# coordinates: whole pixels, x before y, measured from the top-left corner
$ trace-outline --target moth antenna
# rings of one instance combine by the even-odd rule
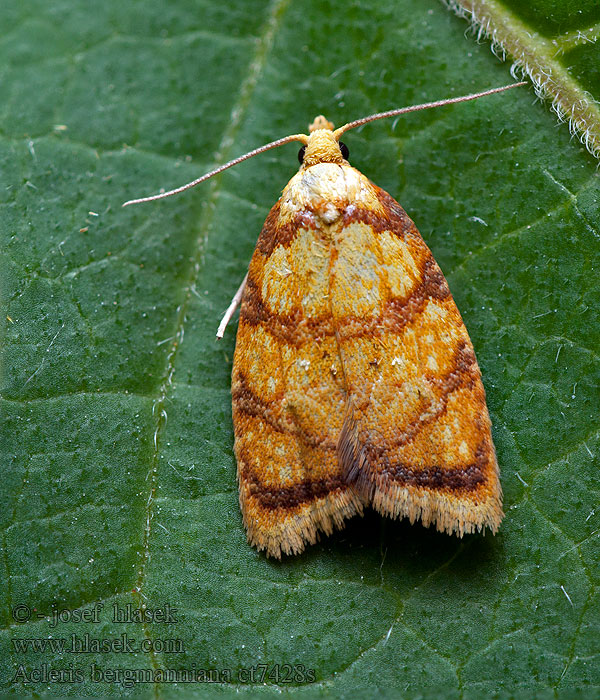
[[[489,95],[505,91],[520,86],[526,85],[527,81],[524,81],[492,89],[481,92],[459,97],[446,99],[438,101],[405,107],[375,114],[353,121],[342,126],[334,131],[334,135],[337,141],[341,135],[347,131],[372,121],[400,115],[411,112],[477,99]]]
[[[309,136],[302,134],[294,134],[279,139],[262,146],[234,159],[196,179],[184,185],[169,191],[154,195],[130,200],[125,202],[122,206],[125,207],[129,205],[162,199],[179,193],[191,188],[236,165],[254,156],[277,147],[293,141],[299,141],[306,145],[308,142]]]

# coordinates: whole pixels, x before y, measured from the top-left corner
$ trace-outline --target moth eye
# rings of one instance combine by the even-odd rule
[[[301,164],[303,163],[305,153],[306,149],[306,146],[302,146],[299,151],[298,154],[298,159]]]
[[[339,142],[339,147],[342,155],[345,160],[348,160],[349,156],[349,150],[345,143],[341,142]]]

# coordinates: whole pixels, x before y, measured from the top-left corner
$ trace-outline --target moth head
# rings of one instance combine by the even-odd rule
[[[298,157],[303,169],[321,163],[337,163],[342,164],[347,162],[348,154],[347,146],[339,141],[334,130],[334,125],[326,119],[322,114],[315,118],[313,122],[309,127],[309,133],[304,146],[299,150]]]

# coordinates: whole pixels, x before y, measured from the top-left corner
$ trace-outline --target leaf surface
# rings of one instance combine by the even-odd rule
[[[280,136],[301,131],[322,111],[337,124],[384,109],[465,94],[510,82],[508,67],[464,34],[464,23],[433,0],[292,3],[288,0],[217,3],[178,0],[141,3],[7,2],[0,9],[0,231],[2,316],[0,441],[3,487],[0,491],[2,682],[19,694],[206,696],[252,691],[369,696],[373,689],[472,699],[493,691],[537,691],[599,685],[598,452],[600,187],[596,162],[525,88],[480,100],[369,125],[345,137],[352,163],[405,206],[445,272],[475,346],[486,387],[504,488],[506,517],[497,536],[454,538],[369,513],[300,556],[271,562],[247,545],[237,502],[229,386],[235,327],[218,344],[214,336],[221,316],[243,277],[263,220],[297,166],[295,145],[265,154],[178,198],[123,210],[122,201],[187,182],[216,165]],[[214,674],[214,683],[142,683],[109,669],[187,669]],[[70,653],[55,645],[74,636],[109,640],[110,650]],[[177,621],[124,622],[127,605],[171,612]],[[82,671],[73,684],[42,675],[45,670]],[[65,612],[53,628],[53,613],[80,609],[97,618],[86,623]],[[117,647],[124,633],[137,645],[131,652]],[[54,639],[54,649],[22,642]]]
[[[600,158],[600,110],[597,105],[600,94],[600,77],[597,42],[600,37],[600,6],[593,0],[558,2],[554,0],[536,0],[526,3],[512,0],[442,0],[454,11],[472,22],[474,33],[491,38],[495,52],[507,56],[515,62],[513,67],[531,78],[538,93],[548,98],[561,121],[567,120],[571,129],[576,132],[591,153]]]

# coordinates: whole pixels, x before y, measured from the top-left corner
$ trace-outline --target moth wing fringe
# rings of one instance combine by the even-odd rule
[[[259,520],[252,515],[252,510],[243,488],[240,491],[240,504],[249,543],[260,551],[264,551],[270,557],[281,559],[282,555],[293,555],[301,553],[306,547],[319,541],[321,533],[327,537],[335,531],[343,529],[346,520],[355,515],[363,516],[363,503],[351,489],[324,496],[303,508],[301,512],[292,514],[270,526],[266,527],[259,524]]]
[[[434,525],[437,531],[456,535],[462,538],[463,535],[481,531],[488,527],[495,534],[504,515],[501,504],[501,492],[479,504],[458,500],[453,496],[442,493],[430,493],[425,490],[410,489],[393,483],[385,489],[376,489],[371,505],[376,510],[382,514],[392,518],[407,517],[411,524],[419,520],[426,527]]]

